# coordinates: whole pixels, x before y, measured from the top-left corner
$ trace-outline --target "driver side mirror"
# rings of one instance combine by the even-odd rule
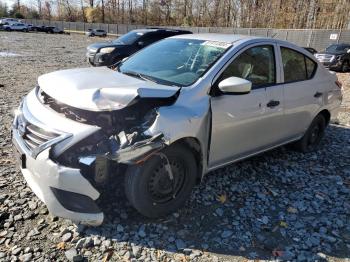
[[[253,83],[245,79],[236,77],[230,77],[221,81],[218,85],[219,89],[224,93],[241,94],[248,94],[251,90],[252,84]]]

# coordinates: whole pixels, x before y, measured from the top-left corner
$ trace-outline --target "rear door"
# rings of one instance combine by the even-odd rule
[[[284,120],[284,124],[287,131],[287,136],[293,138],[302,135],[311,123],[312,119],[322,106],[323,104],[324,88],[324,84],[320,78],[315,78],[314,76],[317,69],[317,64],[305,55],[290,47],[280,45],[281,54],[282,76],[283,79],[285,116]]]

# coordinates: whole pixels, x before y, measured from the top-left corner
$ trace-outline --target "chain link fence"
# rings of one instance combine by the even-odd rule
[[[213,27],[176,27],[168,26],[165,28],[180,29],[185,29],[193,32],[194,33],[216,33],[239,34],[268,37],[284,40],[294,43],[300,46],[308,47],[312,47],[318,50],[322,50],[333,43],[350,43],[350,30],[340,30],[306,29],[285,29],[241,28]],[[81,32],[87,31],[87,29],[104,29],[110,34],[119,35],[124,34],[132,30],[147,27],[144,25],[114,24],[91,23],[77,22],[54,21],[30,19],[25,20],[28,24],[32,24],[38,26],[55,26],[62,29]]]

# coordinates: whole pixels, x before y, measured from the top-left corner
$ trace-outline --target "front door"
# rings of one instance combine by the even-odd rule
[[[214,85],[212,90],[214,90],[211,100],[212,118],[212,130],[210,146],[209,168],[214,168],[233,160],[238,159],[263,149],[272,143],[273,136],[271,130],[278,121],[275,120],[283,115],[283,110],[279,109],[283,107],[282,93],[278,91],[273,92],[269,87],[276,85],[276,66],[275,45],[271,44],[260,44],[246,48],[234,57],[232,62],[225,68]],[[243,78],[252,82],[252,89],[250,93],[241,95],[233,94],[223,94],[219,92],[217,86],[220,81],[233,76]],[[279,104],[272,106],[268,104],[272,97],[271,93],[275,94],[276,101],[278,98]]]

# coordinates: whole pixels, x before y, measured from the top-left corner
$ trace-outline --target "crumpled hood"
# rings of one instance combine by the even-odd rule
[[[76,108],[93,111],[105,111],[118,110],[128,106],[138,97],[143,98],[168,98],[173,96],[179,91],[179,87],[161,85],[147,81],[128,76],[105,67],[96,67],[94,68],[87,68],[63,70],[50,73],[43,75],[38,78],[38,83],[41,89],[48,95],[60,102]]]

